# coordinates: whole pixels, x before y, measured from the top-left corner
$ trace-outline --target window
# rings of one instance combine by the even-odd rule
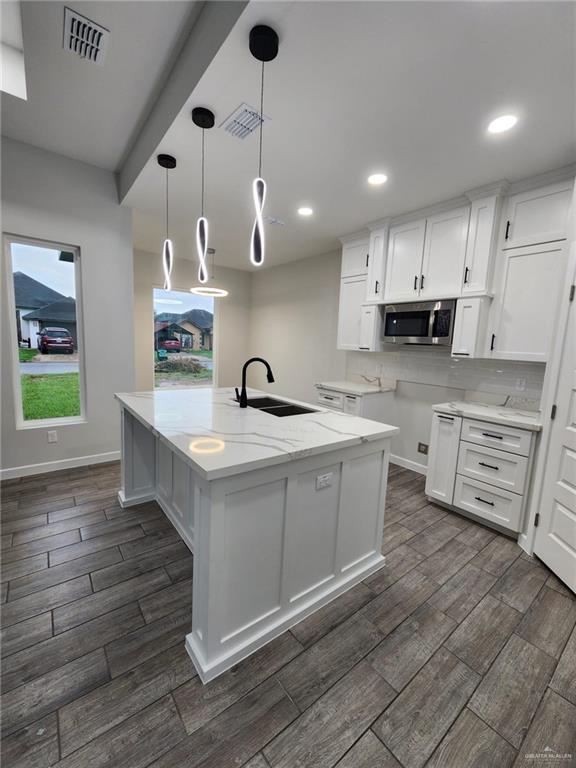
[[[79,254],[76,248],[21,239],[7,238],[7,252],[12,283],[14,359],[16,384],[16,406],[18,427],[39,426],[40,422],[81,420],[83,412],[80,312],[77,304],[79,280]]]
[[[197,296],[188,292],[170,291],[154,289],[153,295],[154,309],[154,359],[155,387],[162,388],[174,386],[206,386],[213,384],[213,298]]]

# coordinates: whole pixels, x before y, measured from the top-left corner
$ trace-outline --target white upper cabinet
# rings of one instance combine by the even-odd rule
[[[388,227],[385,226],[371,231],[369,245],[368,277],[367,286],[366,301],[375,303],[383,301],[386,263],[386,255],[388,243]]]
[[[381,338],[381,310],[379,306],[372,304],[361,307],[360,334],[359,349],[363,351],[379,351],[382,347]]]
[[[461,295],[470,211],[470,207],[466,206],[461,208],[432,216],[427,219],[422,266],[419,284],[420,288],[419,295],[421,299],[432,299],[453,298]]]
[[[573,179],[564,182],[552,184],[545,187],[514,195],[508,198],[504,229],[504,240],[503,247],[507,249],[555,241],[565,239],[567,235],[568,216],[573,186]]]
[[[484,356],[485,329],[490,301],[489,297],[460,298],[456,303],[456,309],[453,333],[452,350],[452,357],[480,357]]]
[[[338,349],[349,350],[358,350],[360,346],[360,339],[362,311],[366,292],[366,276],[345,277],[340,282],[340,298],[338,324],[338,338],[337,343]]]
[[[362,275],[368,274],[369,258],[369,245],[368,238],[344,243],[342,253],[341,278]]]
[[[547,362],[562,280],[566,262],[566,245],[562,242],[551,243],[500,251],[501,271],[490,318],[487,341],[487,356],[501,359]]]
[[[418,297],[420,284],[422,260],[426,227],[426,219],[390,227],[386,271],[385,302],[413,300]]]
[[[468,234],[461,295],[466,296],[491,293],[492,288],[492,281],[494,258],[499,220],[502,204],[502,198],[497,195],[486,197],[472,201]]]

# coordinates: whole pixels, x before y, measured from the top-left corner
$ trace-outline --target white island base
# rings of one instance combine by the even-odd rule
[[[276,451],[271,465],[215,477],[225,471],[220,467],[210,469],[210,455],[225,451],[231,441],[230,432],[187,435],[187,449],[182,449],[182,430],[158,427],[158,411],[148,420],[143,409],[127,406],[129,395],[118,396],[122,407],[122,489],[118,497],[124,507],[155,499],[194,554],[192,631],[186,636],[186,647],[203,682],[208,682],[384,565],[381,547],[390,437],[358,436],[350,446],[309,450],[301,459]],[[376,425],[362,419],[318,412],[313,417],[346,420],[348,440],[359,424]],[[249,409],[236,418],[285,420]],[[398,430],[384,425],[377,425],[392,435]],[[290,418],[292,430],[296,420],[304,420],[304,416]]]

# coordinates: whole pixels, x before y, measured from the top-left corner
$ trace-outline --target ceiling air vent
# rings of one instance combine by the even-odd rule
[[[64,33],[63,48],[68,50],[89,61],[99,64],[103,63],[110,34],[108,30],[95,23],[69,8],[65,7],[64,12]]]
[[[265,114],[261,121],[259,110],[243,102],[240,106],[235,109],[231,115],[222,122],[220,126],[226,131],[237,138],[244,139],[250,135],[259,128],[261,122],[270,120]]]

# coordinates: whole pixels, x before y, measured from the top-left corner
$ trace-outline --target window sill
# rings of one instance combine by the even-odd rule
[[[18,420],[16,426],[17,431],[18,430],[45,429],[55,427],[62,427],[83,424],[87,424],[87,419],[83,416],[79,416],[77,417],[66,417],[51,419],[41,419],[28,421]]]

